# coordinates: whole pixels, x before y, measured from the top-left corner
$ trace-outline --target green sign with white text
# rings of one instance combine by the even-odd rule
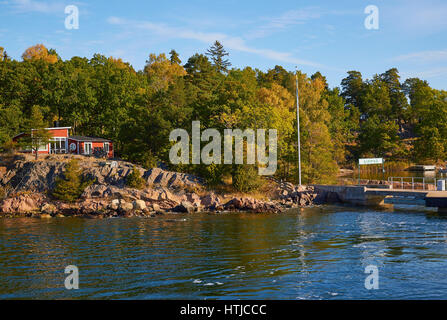
[[[359,165],[363,165],[378,164],[383,164],[384,162],[383,158],[368,158],[364,159],[359,159]]]

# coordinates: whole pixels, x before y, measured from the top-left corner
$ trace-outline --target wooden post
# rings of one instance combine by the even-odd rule
[[[360,180],[360,164],[358,164],[358,183],[359,187],[361,183]]]

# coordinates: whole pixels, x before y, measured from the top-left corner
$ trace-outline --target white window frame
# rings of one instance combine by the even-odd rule
[[[106,150],[107,154],[110,152],[110,146],[109,142],[104,142],[103,147],[105,152]]]
[[[67,152],[67,138],[65,137],[54,137],[50,139],[49,148],[49,153],[53,152],[51,147],[53,145],[51,144],[56,142],[58,144],[59,148],[59,150],[64,150],[66,154]]]
[[[84,150],[83,151],[84,155],[92,155],[93,153],[93,143],[91,142],[84,142],[84,148],[83,148]],[[86,147],[88,144],[90,147],[90,153],[88,153],[86,152],[87,148]]]

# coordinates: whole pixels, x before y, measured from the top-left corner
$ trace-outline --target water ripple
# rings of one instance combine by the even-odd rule
[[[447,269],[447,220],[423,213],[385,212],[366,210],[355,210],[329,206],[295,211],[282,215],[225,214],[219,215],[198,214],[191,216],[169,216],[152,219],[114,219],[97,221],[69,218],[46,221],[30,219],[0,219],[0,299],[221,299],[225,298],[250,299],[447,299],[447,281],[444,274]],[[69,265],[77,265],[80,271],[80,290],[66,290],[64,268]],[[365,290],[365,267],[372,264],[379,268],[380,290]]]

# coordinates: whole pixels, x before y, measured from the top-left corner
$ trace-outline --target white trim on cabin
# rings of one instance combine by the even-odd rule
[[[109,144],[113,142],[111,140],[103,139],[102,140],[104,141],[94,140],[90,140],[88,141],[84,139],[78,140],[80,139],[76,139],[70,136],[69,135],[68,139],[79,142],[86,142],[103,143],[109,143]],[[94,139],[96,138],[92,138],[90,139]]]
[[[49,130],[55,130],[64,129],[68,129],[66,130],[73,128],[71,127],[55,127],[51,128],[44,128],[42,129]],[[33,131],[38,130],[40,129],[31,129]]]

